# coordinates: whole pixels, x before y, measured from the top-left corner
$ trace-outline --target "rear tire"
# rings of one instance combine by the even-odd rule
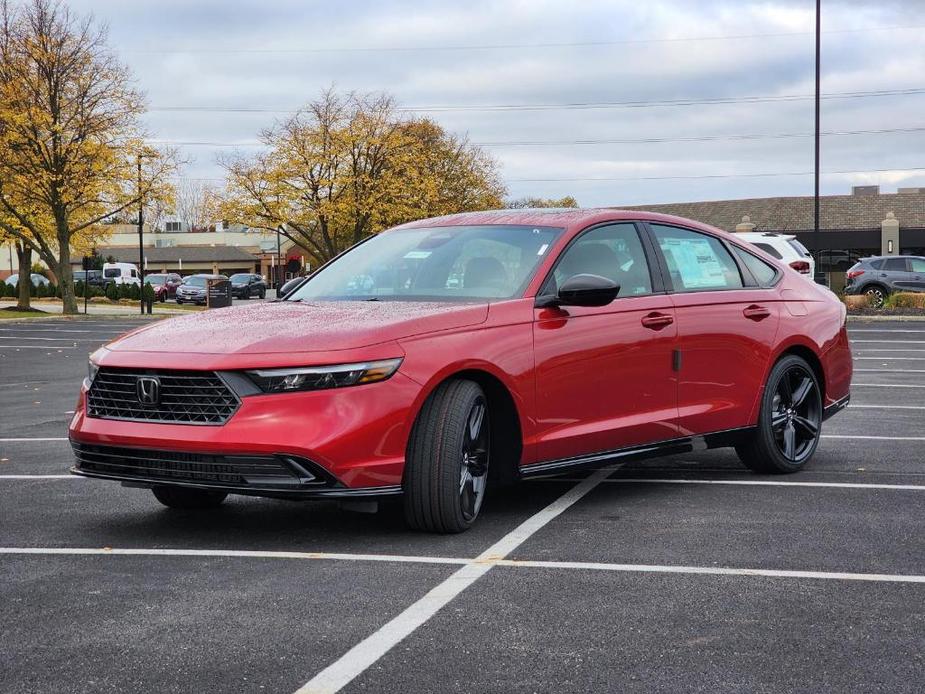
[[[761,406],[756,430],[749,441],[736,447],[736,451],[742,463],[754,472],[782,474],[799,471],[808,463],[815,451],[820,437],[823,412],[820,387],[816,375],[805,360],[795,355],[787,355],[778,361],[772,369],[762,395]]]
[[[884,287],[880,285],[870,285],[863,290],[863,293],[868,297],[868,301],[878,308],[882,306],[885,300],[889,295],[889,291]]]
[[[458,533],[467,530],[475,521],[481,508],[487,483],[490,448],[488,401],[480,386],[472,381],[459,379],[446,382],[438,387],[423,406],[410,436],[403,481],[405,519],[410,527],[435,533]]]
[[[153,487],[152,491],[156,499],[165,506],[176,509],[191,510],[202,510],[216,508],[226,499],[228,493],[216,491],[167,486]]]

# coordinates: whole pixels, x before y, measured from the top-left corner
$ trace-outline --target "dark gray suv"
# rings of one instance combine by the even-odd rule
[[[875,256],[862,259],[846,272],[845,294],[867,294],[878,307],[891,292],[925,292],[925,257],[913,256]]]

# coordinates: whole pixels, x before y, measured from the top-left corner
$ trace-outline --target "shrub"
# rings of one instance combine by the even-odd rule
[[[47,290],[45,284],[39,283],[35,288],[34,293],[35,298],[43,298],[47,296]]]
[[[120,297],[120,292],[119,287],[121,286],[114,283],[110,283],[106,285],[105,294],[106,298],[113,302],[117,301]]]
[[[127,298],[134,300],[140,300],[141,296],[141,290],[139,286],[135,284],[127,284],[128,290],[128,294]]]
[[[153,302],[155,299],[155,293],[153,288],[150,283],[146,282],[143,287],[141,291],[141,298],[146,302]]]
[[[890,295],[884,302],[884,307],[889,309],[902,308],[925,308],[925,293],[898,292]]]
[[[845,295],[841,297],[843,301],[849,309],[860,309],[868,307],[869,303],[869,298],[865,295]]]

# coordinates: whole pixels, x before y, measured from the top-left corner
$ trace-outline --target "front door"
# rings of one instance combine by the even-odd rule
[[[571,243],[563,253],[539,294],[550,295],[568,278],[581,273],[603,276],[621,285],[617,299],[603,307],[535,308],[534,337],[539,458],[548,461],[604,452],[677,437],[676,379],[673,369],[673,354],[677,333],[671,299],[660,288],[660,280],[654,281],[641,236],[633,223],[619,223],[591,228]]]
[[[925,292],[925,258],[909,258],[911,272],[910,290],[918,292]]]

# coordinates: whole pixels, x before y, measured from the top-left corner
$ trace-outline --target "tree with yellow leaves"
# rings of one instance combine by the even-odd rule
[[[71,269],[71,252],[89,249],[95,237],[104,232],[99,222],[137,203],[140,197],[169,194],[164,182],[175,168],[173,153],[145,151],[138,119],[144,108],[143,96],[132,87],[130,75],[106,47],[106,29],[95,26],[92,18],[79,18],[55,0],[32,0],[15,8],[0,0],[0,229],[35,252],[53,271],[62,290],[64,313],[77,313]],[[137,176],[136,162],[142,162],[141,176]]]
[[[220,160],[229,180],[219,208],[221,217],[257,228],[281,232],[322,263],[369,235],[392,225],[425,216],[500,207],[505,190],[496,171],[496,163],[486,154],[463,139],[453,137],[431,120],[401,118],[391,97],[384,94],[339,93],[329,88],[295,115],[260,134],[266,150],[252,157],[236,156]]]

